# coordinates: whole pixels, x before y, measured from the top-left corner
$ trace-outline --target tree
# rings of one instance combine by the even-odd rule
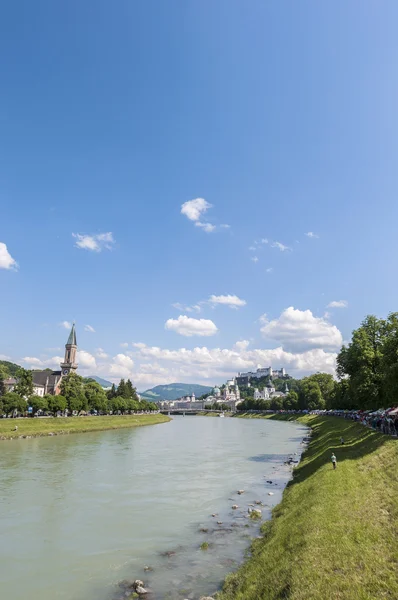
[[[33,395],[29,397],[28,403],[29,407],[32,407],[33,414],[35,414],[39,411],[46,411],[48,408],[48,404],[47,397],[42,397],[37,395]]]
[[[67,408],[67,401],[65,397],[61,395],[48,395],[44,397],[47,399],[48,407],[49,411],[55,416],[59,412],[64,412]]]
[[[23,398],[27,398],[33,394],[33,378],[32,371],[29,371],[21,367],[17,371],[16,375],[17,383],[13,391]]]
[[[6,367],[1,364],[0,365],[0,396],[4,395],[6,393],[6,389],[4,381],[9,377],[9,373]]]
[[[102,386],[93,380],[84,385],[84,392],[87,402],[89,410],[95,410],[99,412],[107,412],[107,399],[106,394]]]
[[[66,399],[69,411],[73,412],[76,411],[86,410],[87,406],[87,400],[84,391],[84,385],[83,378],[75,373],[71,373],[61,380],[61,393]]]
[[[127,398],[128,396],[128,392],[126,387],[126,383],[124,379],[121,379],[116,392],[116,395],[123,398]]]
[[[106,393],[108,400],[110,400],[116,396],[116,387],[114,383],[113,382],[111,389],[106,392]]]
[[[304,378],[301,383],[300,393],[299,398],[299,404],[302,409],[304,408],[310,410],[321,410],[325,408],[325,402],[322,396],[321,390],[318,382],[313,380],[309,378]]]
[[[2,397],[3,409],[4,413],[7,415],[11,414],[15,412],[20,413],[25,413],[27,409],[27,405],[25,400],[21,396],[15,392],[8,392]]]
[[[286,397],[284,401],[284,407],[289,410],[297,410],[299,407],[299,397],[297,392],[293,390],[290,390]]]
[[[361,408],[377,408],[384,405],[384,375],[383,368],[385,364],[383,357],[383,347],[389,326],[385,321],[371,315],[366,317],[359,328],[353,332],[352,340],[348,347],[343,346],[337,357],[337,373],[340,379],[348,377],[350,385],[350,395],[355,405]],[[394,328],[392,321],[390,328]]]

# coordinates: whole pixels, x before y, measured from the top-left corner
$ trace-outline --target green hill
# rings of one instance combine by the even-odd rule
[[[213,387],[196,384],[172,383],[174,384],[163,385],[159,385],[140,393],[142,398],[150,401],[169,400],[174,400],[183,396],[191,395],[193,392],[197,398],[198,397],[204,394],[212,392]]]
[[[10,377],[14,377],[17,371],[20,367],[20,366],[14,363],[8,361],[2,360],[0,362],[0,367],[2,366],[6,370]]]
[[[85,379],[92,379],[98,383],[104,388],[109,388],[112,386],[112,382],[109,381],[97,376],[90,375]]]

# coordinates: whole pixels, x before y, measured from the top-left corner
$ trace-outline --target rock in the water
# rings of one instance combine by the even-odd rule
[[[219,525],[222,525],[224,523],[220,521],[217,521],[218,526]]]
[[[145,566],[144,569],[144,571],[153,571],[153,568],[149,566]]]
[[[208,597],[208,596],[206,597],[201,597],[200,600],[214,600],[214,598],[212,597]]]
[[[239,508],[238,505],[234,504],[233,506],[232,504],[232,509],[236,510],[237,509]]]
[[[239,490],[236,492],[240,495],[242,495],[244,492],[244,490]]]
[[[252,513],[256,514],[260,516],[262,515],[262,511],[259,509],[253,508],[249,508],[248,511],[249,514],[253,514]]]
[[[146,589],[140,586],[137,586],[135,591],[136,591],[137,594],[142,595],[146,595],[148,593]]]
[[[144,582],[140,580],[138,580],[138,579],[134,581],[134,588],[141,587],[143,588],[144,584]]]
[[[268,495],[272,496],[275,494],[272,492],[268,492]]]

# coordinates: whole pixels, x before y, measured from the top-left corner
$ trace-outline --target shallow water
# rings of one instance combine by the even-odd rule
[[[248,504],[262,500],[263,518],[267,518],[272,507],[280,501],[283,488],[291,474],[291,468],[283,464],[289,454],[301,451],[306,429],[295,423],[272,421],[187,416],[177,417],[170,423],[134,429],[0,442],[0,567],[1,597],[16,600],[111,600],[122,598],[125,590],[118,585],[121,580],[141,578],[151,590],[155,600],[197,599],[218,589],[227,573],[235,569],[243,559],[251,538],[258,535],[259,525],[247,519]],[[207,551],[200,550],[200,544],[206,541],[210,546]],[[245,489],[244,495],[237,495],[237,489]],[[144,566],[150,566],[154,571],[145,572]],[[240,508],[232,511],[233,503]]]

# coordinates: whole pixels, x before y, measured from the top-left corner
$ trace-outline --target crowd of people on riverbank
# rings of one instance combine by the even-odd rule
[[[342,417],[349,420],[352,420],[386,435],[398,436],[398,407],[394,407],[385,410],[381,409],[374,411],[370,410],[366,411],[362,410],[355,410],[347,411],[341,410],[319,411],[312,411],[316,414],[325,414]]]

